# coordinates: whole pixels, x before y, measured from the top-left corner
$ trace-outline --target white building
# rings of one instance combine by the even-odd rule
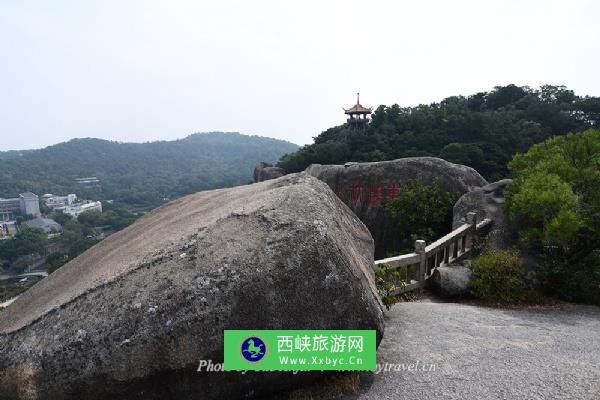
[[[74,218],[76,218],[81,214],[85,212],[91,211],[95,211],[102,212],[102,205],[100,201],[95,201],[91,202],[56,208],[62,210],[63,213],[68,215]]]
[[[77,198],[76,194],[69,194],[65,196],[59,196],[51,194],[46,194],[41,197],[47,207],[54,209],[61,207],[70,206],[77,202]]]
[[[38,196],[30,192],[21,193],[19,197],[20,203],[20,208],[23,213],[27,215],[33,215],[37,217],[41,216],[39,205],[39,200]]]
[[[100,180],[96,177],[84,177],[80,178],[76,178],[75,180],[77,184],[81,186],[89,189],[98,188],[100,187]]]
[[[15,211],[19,211],[23,214],[36,216],[37,217],[41,216],[39,205],[39,199],[37,195],[29,192],[25,192],[20,194],[18,198],[0,199],[0,220],[5,221],[14,219],[13,212]]]

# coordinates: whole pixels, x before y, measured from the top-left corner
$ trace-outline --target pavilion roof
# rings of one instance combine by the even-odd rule
[[[359,101],[359,95],[357,92],[357,102],[355,105],[348,109],[344,109],[346,115],[347,114],[368,114],[372,113],[372,108],[367,108],[361,105]]]
[[[361,113],[368,114],[372,113],[372,108],[366,108],[361,105],[361,104],[358,103],[352,107],[348,109],[344,109],[345,113],[348,114]]]

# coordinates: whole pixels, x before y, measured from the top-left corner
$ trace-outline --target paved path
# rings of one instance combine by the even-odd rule
[[[33,277],[44,278],[48,276],[48,272],[31,272],[29,273],[25,273],[17,275],[0,275],[0,281],[9,280],[13,280],[20,279],[28,277]]]
[[[505,310],[450,303],[413,302],[396,304],[388,313],[384,339],[378,352],[378,363],[403,364],[406,369],[413,363],[415,371],[384,371],[374,375],[364,386],[360,394],[351,396],[352,399],[464,399],[600,399],[600,308],[588,306],[566,306],[562,308],[551,308],[520,310]]]

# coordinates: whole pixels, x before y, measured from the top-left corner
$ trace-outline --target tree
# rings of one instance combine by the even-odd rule
[[[508,189],[505,210],[512,226],[517,232],[522,243],[541,258],[540,275],[547,288],[567,298],[589,301],[600,301],[600,208],[600,130],[590,129],[583,132],[554,137],[531,147],[526,153],[516,155],[509,165],[514,178]]]
[[[0,258],[4,259],[10,262],[14,261],[19,257],[36,253],[43,253],[45,247],[47,243],[47,235],[43,230],[36,228],[31,228],[25,225],[20,227],[20,232],[11,240],[6,240],[0,241]]]
[[[528,95],[532,91],[527,87],[519,87],[513,84],[508,85],[503,87],[499,86],[495,87],[493,91],[486,95],[486,104],[488,108],[496,109],[514,104],[520,100]]]
[[[283,166],[287,172],[299,172],[305,169],[308,165],[315,164],[331,164],[345,162],[350,156],[349,145],[343,141],[329,140],[330,141],[320,142],[303,147],[301,151],[283,156],[278,165]]]
[[[600,192],[598,188],[600,181],[600,131],[591,129],[581,133],[551,138],[541,144],[534,145],[527,153],[516,155],[509,165],[514,177],[514,182],[510,185],[506,210],[509,217],[518,228],[522,239],[529,247],[559,246],[568,253],[579,251],[588,252],[600,243],[600,232],[597,224],[600,220]],[[588,237],[599,239],[588,241]]]
[[[443,147],[440,153],[440,157],[448,161],[455,163],[467,165],[471,166],[477,170],[482,170],[484,165],[484,154],[482,149],[476,144],[455,143],[451,143]]]
[[[457,198],[456,194],[442,191],[438,182],[431,185],[425,184],[419,177],[406,183],[396,198],[385,202],[384,207],[387,215],[390,220],[393,232],[388,235],[395,238],[395,243],[387,247],[392,252],[403,251],[413,249],[414,241],[418,239],[429,241],[436,239],[449,231],[451,227],[452,208]]]
[[[89,227],[93,227],[102,225],[103,220],[103,216],[101,212],[96,210],[90,210],[92,211],[87,211],[80,214],[77,218],[78,222]]]

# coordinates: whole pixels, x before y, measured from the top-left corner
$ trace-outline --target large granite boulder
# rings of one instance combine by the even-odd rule
[[[375,240],[376,246],[376,258],[383,258],[390,241],[388,222],[383,207],[384,201],[398,195],[408,181],[420,178],[425,184],[431,184],[437,181],[443,191],[452,192],[459,196],[471,190],[487,184],[486,180],[475,170],[466,166],[451,163],[442,159],[430,157],[414,157],[380,162],[358,163],[348,163],[344,165],[312,165],[307,168],[306,172],[327,183],[346,204],[350,207],[369,229]]]
[[[285,170],[281,169],[283,168],[275,167],[271,163],[262,162],[255,167],[253,174],[254,182],[260,182],[264,181],[278,178],[285,175]]]
[[[434,269],[431,278],[427,281],[430,289],[443,298],[450,299],[459,298],[468,294],[471,288],[472,271],[470,267],[470,263],[467,259],[465,262],[458,264],[452,264],[445,266],[440,266]]]
[[[373,240],[366,228],[325,184],[306,174],[301,173],[257,184],[197,193],[172,202],[148,214],[129,227],[107,238],[55,272],[23,294],[0,314],[0,399],[208,399],[249,397],[292,386],[317,374],[212,372],[196,372],[200,360],[223,361],[223,329],[376,329],[379,343],[383,333],[383,310],[374,284],[373,263]]]
[[[477,219],[480,221],[486,218],[490,218],[493,222],[484,240],[482,251],[504,250],[514,244],[514,240],[508,227],[508,223],[501,207],[505,201],[504,192],[511,179],[504,179],[473,190],[463,195],[455,204],[453,210],[453,230],[465,223],[467,213],[473,211],[477,213]]]

